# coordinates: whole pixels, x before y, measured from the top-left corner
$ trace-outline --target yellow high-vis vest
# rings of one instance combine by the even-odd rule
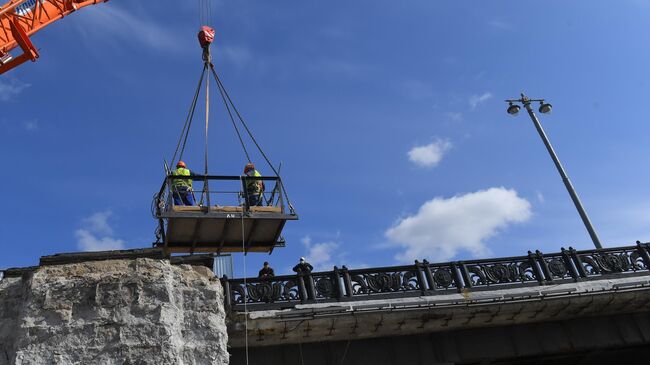
[[[192,188],[192,179],[176,179],[172,180],[172,186],[177,187],[183,186],[185,187]],[[191,174],[189,169],[180,167],[173,171],[173,175],[176,176],[190,176]]]
[[[262,192],[262,180],[250,180],[246,182],[246,190],[248,194],[261,194]],[[250,177],[261,177],[262,175],[256,170],[254,170],[253,176]]]

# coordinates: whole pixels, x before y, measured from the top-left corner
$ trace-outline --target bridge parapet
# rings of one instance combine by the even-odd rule
[[[413,265],[360,269],[336,268],[332,271],[293,275],[277,276],[272,278],[222,279],[225,292],[226,307],[233,311],[249,311],[290,308],[298,304],[372,300],[434,295],[458,292],[488,290],[556,284],[613,276],[647,274],[650,269],[650,244],[637,241],[637,245],[596,250],[561,249],[561,252],[546,254],[539,251],[530,251],[524,256],[439,263],[420,262],[416,260]]]

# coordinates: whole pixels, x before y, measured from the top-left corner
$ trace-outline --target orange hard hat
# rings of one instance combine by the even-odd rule
[[[247,171],[253,170],[255,169],[255,165],[254,164],[249,162],[248,165],[247,163],[244,169],[244,173],[249,172]]]
[[[182,161],[179,161],[176,166],[179,167],[186,168],[186,164]]]

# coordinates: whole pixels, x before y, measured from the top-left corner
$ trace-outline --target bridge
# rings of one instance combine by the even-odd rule
[[[71,311],[70,323],[84,323],[101,332],[104,322],[86,323],[82,313],[126,313],[146,321],[150,319],[142,306],[145,301],[160,300],[159,308],[173,308],[188,320],[207,313],[224,303],[226,328],[222,324],[223,314],[212,317],[227,334],[231,364],[262,363],[266,365],[403,364],[645,364],[650,355],[650,244],[637,242],[634,246],[580,251],[570,248],[555,253],[529,252],[523,256],[438,263],[418,261],[411,265],[363,269],[335,268],[331,271],[264,278],[221,279],[224,295],[213,294],[203,299],[212,301],[209,309],[194,296],[186,304],[183,290],[205,290],[188,286],[177,293],[176,287],[158,283],[142,284],[152,274],[143,268],[141,279],[115,274],[106,280],[96,275],[95,279],[76,275],[75,262],[96,270],[110,270],[111,264],[92,266],[89,261],[134,262],[127,267],[154,265],[168,268],[181,264],[180,273],[193,273],[187,265],[213,267],[212,255],[175,256],[167,257],[161,248],[42,256],[38,267],[0,270],[0,282],[7,288],[17,286],[28,292],[41,289],[30,285],[34,272],[41,272],[40,280],[53,280],[57,285],[42,290],[52,292],[51,298],[63,298],[59,304]],[[39,317],[48,318],[59,312],[46,301],[31,304]],[[193,349],[196,334],[212,334],[210,325],[193,325],[194,335],[189,334],[183,346]],[[51,329],[69,337],[68,332],[86,327],[60,326],[57,321]],[[120,306],[103,307],[104,292],[120,300]],[[47,277],[64,271],[46,268],[60,265],[72,271],[72,277]],[[6,304],[0,314],[11,320],[18,318]],[[216,343],[203,341],[201,347],[216,353]],[[221,292],[217,278],[209,277],[206,281],[214,284],[213,293]],[[123,320],[117,326],[127,332],[136,330]],[[16,299],[5,289],[3,298],[8,304]],[[151,296],[152,287],[160,289],[161,293]],[[167,302],[170,292],[180,296]],[[39,296],[28,296],[26,300],[38,300]],[[166,323],[151,322],[164,329]],[[202,269],[208,277],[211,271]]]
[[[439,263],[416,262],[412,265],[363,269],[336,268],[332,271],[270,278],[223,279],[226,308],[230,310],[228,330],[232,364],[244,364],[247,351],[250,363],[281,364],[492,364],[609,363],[636,362],[650,355],[650,244],[637,242],[635,246],[579,251],[571,248],[555,253],[529,252],[524,256]]]

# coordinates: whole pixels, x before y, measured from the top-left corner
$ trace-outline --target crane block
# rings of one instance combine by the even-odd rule
[[[198,36],[199,42],[202,48],[210,47],[208,46],[214,41],[215,35],[215,30],[212,28],[208,26],[202,26],[200,32],[199,30]]]

